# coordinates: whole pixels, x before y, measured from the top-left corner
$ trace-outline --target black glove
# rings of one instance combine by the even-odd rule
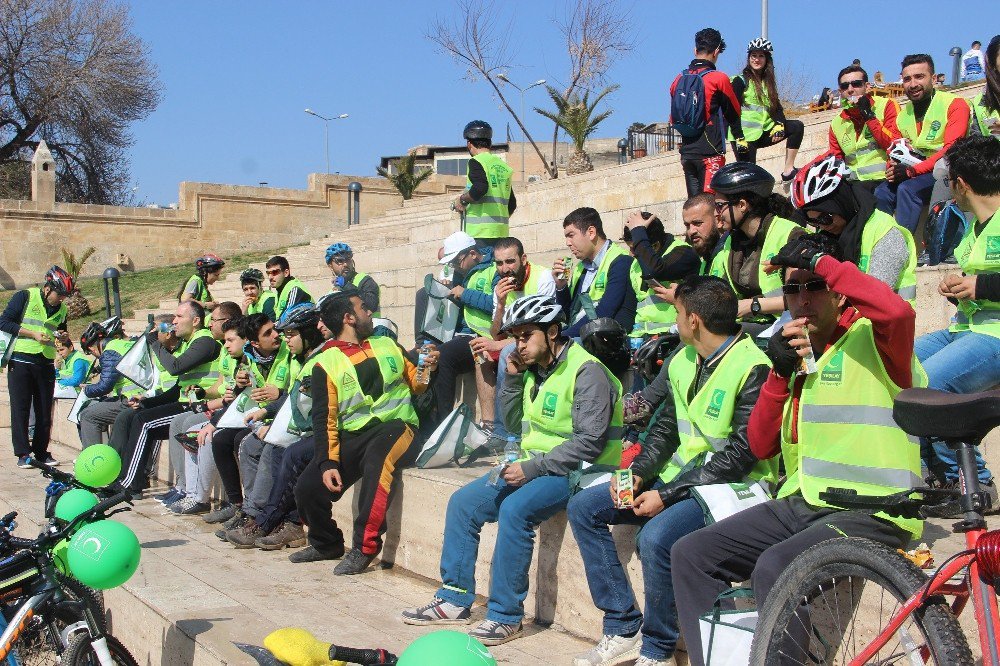
[[[682,472],[670,482],[658,489],[659,496],[665,507],[668,507],[690,497],[690,489],[694,487],[719,483],[732,483],[742,480],[758,460],[749,449],[749,444],[744,440],[740,440],[738,444],[730,443],[721,451],[717,453],[706,463]]]
[[[797,370],[800,358],[795,349],[790,346],[789,341],[783,334],[782,329],[778,329],[770,338],[768,342],[767,355],[770,359],[772,363],[772,368],[777,375],[786,378],[790,378]]]
[[[863,95],[855,105],[863,119],[866,120],[876,119],[876,115],[873,110],[870,97]]]
[[[799,236],[786,244],[770,261],[771,265],[792,267],[812,271],[818,261],[824,254],[820,245],[806,236]]]
[[[909,169],[904,165],[894,161],[890,163],[893,175],[892,174],[891,182],[896,183],[900,183],[910,178]]]

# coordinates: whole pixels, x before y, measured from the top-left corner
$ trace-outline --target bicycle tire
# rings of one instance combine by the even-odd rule
[[[55,575],[60,584],[71,599],[83,602],[89,606],[98,622],[102,632],[111,631],[108,622],[103,592],[89,587],[71,577],[60,574]]]
[[[100,666],[98,659],[91,646],[91,637],[86,634],[80,634],[73,638],[63,656],[62,666]],[[119,666],[139,666],[135,659],[124,645],[116,638],[110,635],[106,635],[107,646],[115,663]]]
[[[839,538],[816,545],[795,558],[772,589],[759,613],[749,663],[770,666],[790,664],[847,664],[876,636],[901,603],[913,595],[929,579],[915,565],[884,545],[862,538]],[[877,655],[876,663],[904,662],[906,653],[925,646],[930,652],[928,663],[945,665],[974,663],[971,650],[958,622],[942,596],[935,595],[909,617],[893,641],[889,641]],[[867,608],[857,612],[863,600],[878,601],[878,613]],[[808,625],[795,613],[804,603],[809,607]],[[850,616],[845,619],[841,612],[845,602],[851,602]],[[855,615],[865,615],[859,632]],[[893,607],[886,610],[884,603],[887,592]],[[883,624],[879,627],[870,619],[874,616]],[[808,635],[809,642],[804,651],[805,639]],[[878,585],[880,592],[869,585]]]

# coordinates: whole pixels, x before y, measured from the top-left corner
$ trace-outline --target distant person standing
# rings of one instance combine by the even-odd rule
[[[981,42],[977,40],[972,43],[970,49],[961,57],[961,81],[966,82],[980,80],[985,77],[985,60],[981,48]]]
[[[277,296],[273,290],[263,290],[264,273],[256,268],[247,268],[240,275],[241,290],[245,296],[240,307],[244,315],[263,313],[275,321],[277,316],[275,311]]]
[[[491,126],[485,121],[473,120],[466,125],[463,134],[471,157],[468,163],[466,189],[454,203],[454,210],[465,214],[465,231],[480,243],[491,246],[497,239],[509,236],[509,218],[516,208],[516,199],[511,186],[512,170],[502,159],[491,152],[491,144],[493,133]]]
[[[726,125],[730,127],[737,152],[745,154],[750,150],[742,130],[740,116],[740,104],[728,76],[716,69],[716,64],[726,45],[719,31],[713,28],[705,28],[695,34],[695,59],[675,79],[670,87],[671,103],[671,124],[682,136],[680,152],[688,196],[711,191],[710,184],[713,176],[725,163]]]
[[[196,273],[187,280],[178,295],[178,302],[192,301],[196,302],[206,310],[210,312],[214,310],[217,304],[213,299],[208,287],[217,282],[225,265],[225,261],[215,254],[208,253],[195,260]]]

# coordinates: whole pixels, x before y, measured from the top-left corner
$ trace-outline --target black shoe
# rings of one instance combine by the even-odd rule
[[[225,503],[217,509],[206,514],[202,517],[205,522],[210,524],[223,523],[233,518],[238,513],[238,507],[229,503]]]
[[[343,545],[329,554],[321,552],[311,545],[288,556],[289,560],[294,563],[302,563],[338,559],[344,556],[344,547]]]
[[[923,251],[918,255],[917,262],[917,266],[920,267],[924,266],[928,264],[930,260],[929,254],[927,251]]]
[[[334,568],[334,575],[354,575],[359,574],[365,571],[374,559],[375,555],[366,555],[356,548],[352,548],[344,557],[342,561]]]

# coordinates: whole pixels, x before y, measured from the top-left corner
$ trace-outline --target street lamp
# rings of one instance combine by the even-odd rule
[[[326,173],[330,174],[329,147],[329,120],[347,119],[350,115],[345,113],[332,117],[326,117],[316,112],[309,108],[306,108],[303,112],[321,119],[324,121],[324,134],[325,144],[326,166]]]
[[[499,73],[497,78],[514,87],[520,92],[521,101],[520,108],[522,132],[521,151],[521,158],[522,186],[525,182],[525,143],[526,139],[523,127],[525,121],[524,114],[524,108],[525,92],[531,88],[545,84],[547,80],[541,79],[523,88],[512,81],[503,73]]]

